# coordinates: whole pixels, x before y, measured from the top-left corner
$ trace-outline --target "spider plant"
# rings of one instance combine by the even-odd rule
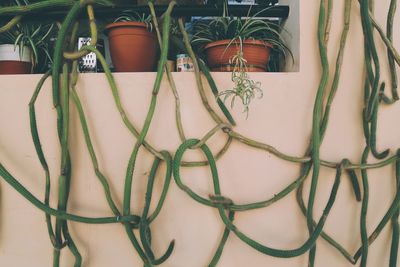
[[[231,96],[231,108],[233,108],[236,97],[240,98],[242,104],[244,108],[242,113],[246,113],[246,118],[248,118],[249,110],[249,106],[252,100],[255,98],[261,99],[263,97],[263,93],[261,87],[261,83],[253,80],[249,76],[247,69],[247,63],[246,59],[244,59],[243,55],[240,51],[238,54],[232,57],[231,62],[234,67],[232,72],[231,79],[234,85],[232,89],[226,90],[219,93],[217,97],[224,96],[224,102]]]
[[[0,44],[14,44],[14,49],[19,48],[20,57],[21,59],[25,50],[24,47],[30,48],[32,52],[32,62],[33,66],[38,65],[39,61],[44,65],[46,65],[48,61],[52,61],[49,50],[49,40],[52,36],[55,25],[54,23],[47,23],[47,24],[24,20],[16,24],[13,28],[6,32],[0,34]],[[28,0],[14,0],[12,5],[18,5],[18,6],[31,4]]]
[[[193,30],[192,44],[197,48],[201,55],[207,45],[217,41],[226,40],[226,44],[225,53],[232,44],[237,50],[236,54],[231,57],[229,62],[233,69],[231,76],[232,81],[235,85],[232,89],[221,92],[218,96],[224,96],[224,101],[231,97],[231,108],[236,98],[240,98],[246,114],[248,117],[249,107],[252,99],[262,97],[261,83],[251,79],[248,74],[247,61],[243,52],[243,48],[245,40],[254,40],[261,41],[267,47],[271,47],[276,52],[283,55],[284,59],[288,54],[294,59],[290,50],[283,40],[280,33],[283,29],[278,25],[272,21],[256,18],[270,6],[249,17],[250,9],[246,18],[228,16],[228,9],[225,4],[224,13],[222,17],[217,17],[206,20],[200,20],[194,23]]]
[[[49,48],[48,41],[54,28],[54,24],[44,24],[25,22],[21,22],[16,25],[13,29],[4,33],[0,34],[0,44],[14,44],[16,50],[18,46],[21,59],[24,51],[24,47],[28,47],[32,50],[33,56],[32,64],[36,65],[40,59],[40,54],[44,54],[46,59],[51,61],[51,57],[49,52]]]

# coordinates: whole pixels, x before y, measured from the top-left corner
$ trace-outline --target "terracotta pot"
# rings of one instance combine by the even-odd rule
[[[233,43],[227,47],[230,41],[231,40],[221,40],[209,44],[205,46],[205,51],[208,65],[212,71],[233,71],[233,65],[229,62],[232,57],[236,55],[239,52],[240,48],[238,41]],[[255,40],[244,40],[243,43],[243,57],[247,60],[248,72],[265,72],[269,60],[270,52],[272,45],[263,41]]]
[[[106,30],[109,38],[110,50],[111,58],[116,71],[119,72],[148,72],[154,70],[157,59],[157,40],[155,35],[147,30],[146,24],[141,22],[116,22],[106,26]]]
[[[10,44],[4,44],[0,46],[0,74],[30,74],[32,71],[32,67],[31,58],[32,56],[30,48],[24,46],[24,52],[23,50],[22,58],[20,57],[19,46],[15,47]]]

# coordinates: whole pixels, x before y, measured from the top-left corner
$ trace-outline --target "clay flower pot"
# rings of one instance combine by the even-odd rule
[[[109,38],[110,50],[111,58],[116,71],[119,72],[148,72],[154,70],[157,59],[157,40],[155,35],[147,30],[146,24],[141,22],[116,22],[106,26],[106,30]]]
[[[21,59],[20,55],[19,46],[14,47],[14,45],[10,44],[4,44],[0,46],[0,74],[30,74],[32,71],[32,65],[31,61],[32,57],[31,49],[27,47],[22,48],[24,49]]]
[[[221,40],[209,44],[204,47],[205,51],[208,65],[212,71],[233,71],[233,66],[230,62],[230,60],[233,56],[237,55],[240,50],[239,42],[234,42],[227,47],[231,40]],[[243,57],[247,60],[248,72],[265,72],[269,59],[271,47],[273,46],[263,41],[255,40],[243,40]]]

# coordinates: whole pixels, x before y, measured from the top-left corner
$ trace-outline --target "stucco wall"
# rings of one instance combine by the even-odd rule
[[[302,1],[300,8],[300,71],[295,73],[251,74],[263,84],[264,99],[254,101],[247,120],[241,112],[240,105],[236,105],[234,113],[238,123],[236,130],[245,135],[272,145],[284,153],[301,156],[308,145],[311,129],[312,107],[321,72],[316,41],[316,26],[319,1]],[[194,202],[172,182],[165,206],[159,217],[152,225],[154,246],[156,255],[163,253],[172,239],[176,240],[175,251],[169,260],[161,266],[178,267],[201,267],[209,264],[223,230],[217,211]],[[361,121],[363,64],[362,33],[357,3],[354,1],[352,19],[341,84],[332,109],[330,123],[321,150],[321,158],[338,162],[345,157],[355,162],[359,162],[364,144]],[[0,160],[34,195],[43,198],[44,174],[36,157],[29,133],[28,103],[39,75],[0,77]],[[80,77],[79,88],[101,168],[110,180],[117,203],[121,206],[125,169],[135,140],[123,125],[112,99],[105,77],[101,74],[85,74]],[[298,176],[300,166],[277,159],[271,155],[234,142],[226,155],[218,161],[222,192],[238,203],[247,203],[272,197]],[[0,266],[51,266],[52,252],[43,215],[1,180],[0,209]],[[299,209],[293,193],[266,209],[238,213],[235,222],[241,230],[261,243],[277,248],[294,248],[300,246],[308,236],[306,222]],[[92,267],[125,266],[142,266],[141,262],[129,242],[121,225],[89,225],[70,222],[71,233],[84,257],[84,266]],[[74,169],[69,211],[88,216],[105,216],[110,215],[100,184],[94,175],[74,107],[72,109],[71,150]],[[334,206],[324,229],[352,253],[360,246],[359,227],[360,203],[355,202],[350,182],[344,177]],[[204,109],[195,87],[193,73],[174,73],[181,100],[183,124],[188,137],[201,137],[215,125]],[[115,74],[124,106],[131,118],[140,128],[145,117],[151,94],[151,88],[155,77],[154,73]],[[154,119],[147,140],[156,147],[174,153],[180,143],[175,127],[173,95],[164,79]],[[51,168],[53,185],[52,206],[56,207],[59,155],[55,127],[55,112],[51,106],[50,82],[46,82],[37,104],[38,122],[44,149]],[[232,234],[228,241],[219,266],[230,267],[255,266],[307,266],[307,255],[290,259],[279,259],[263,255],[249,247]],[[392,166],[370,171],[370,203],[368,213],[368,231],[373,230],[394,198],[394,171]],[[378,149],[391,148],[392,153],[400,146],[398,117],[400,104],[381,108],[379,116]],[[144,192],[152,157],[142,149],[135,171],[132,204],[134,213],[140,214],[143,204]],[[213,190],[208,168],[182,169],[183,180],[197,192],[206,196]],[[370,249],[368,266],[387,266],[390,247],[390,227],[386,227]],[[330,267],[351,266],[323,240],[318,240],[316,266]],[[319,181],[315,217],[319,216],[327,200],[333,182],[334,170],[322,168]],[[329,47],[330,60],[334,62],[342,21],[343,1],[335,1],[332,35]],[[228,73],[214,73],[219,89],[228,89],[231,85]],[[377,4],[377,18],[383,26],[388,2]],[[214,152],[222,146],[225,137],[220,134],[208,142]],[[73,256],[65,250],[62,255],[63,266],[73,266]],[[162,167],[155,186],[155,200],[159,195],[165,166]],[[192,153],[187,158],[202,158],[201,154]],[[396,47],[400,50],[400,36],[396,35]],[[400,26],[398,17],[394,26]]]

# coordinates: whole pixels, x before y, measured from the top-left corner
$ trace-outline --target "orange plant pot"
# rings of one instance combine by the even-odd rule
[[[154,34],[148,31],[145,23],[139,22],[116,22],[106,26],[106,30],[108,35],[109,41],[111,58],[116,71],[119,72],[148,72],[154,70],[157,59],[157,40]]]
[[[229,63],[233,56],[237,55],[240,50],[239,42],[234,42],[227,47],[231,40],[221,40],[209,44],[205,46],[205,51],[208,65],[212,71],[233,71],[233,65]],[[263,41],[255,40],[244,40],[243,43],[243,57],[247,60],[248,72],[264,72],[266,71],[272,45]]]

